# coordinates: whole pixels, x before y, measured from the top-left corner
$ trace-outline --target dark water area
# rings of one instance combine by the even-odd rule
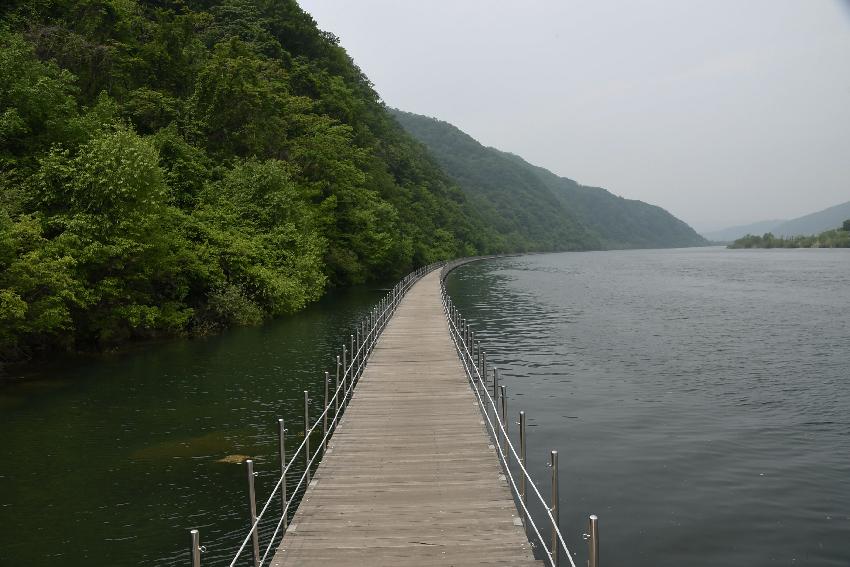
[[[334,369],[335,355],[354,324],[386,291],[375,287],[338,291],[303,312],[259,327],[234,329],[215,337],[150,344],[130,352],[85,360],[53,362],[21,381],[0,384],[0,419],[3,427],[0,448],[0,566],[40,565],[85,566],[165,566],[189,564],[189,528],[199,528],[205,547],[203,565],[227,565],[248,526],[245,465],[217,462],[229,455],[246,455],[256,459],[258,500],[265,501],[278,475],[277,419],[282,416],[288,424],[290,453],[303,438],[303,390],[309,390],[316,403],[311,411],[318,416],[322,394],[322,371]]]
[[[850,566],[850,250],[732,250],[700,249],[551,254],[492,260],[468,265],[452,272],[447,283],[450,294],[473,325],[507,385],[510,415],[524,409],[529,416],[529,466],[545,495],[549,489],[548,451],[559,449],[561,525],[580,566],[585,564],[586,544],[581,540],[590,513],[600,516],[601,558],[603,565],[658,566]]]

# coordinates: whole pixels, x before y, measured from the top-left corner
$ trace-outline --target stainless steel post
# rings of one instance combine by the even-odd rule
[[[369,347],[368,326],[368,321],[364,319],[362,326],[362,351],[363,351],[361,363],[361,374],[364,367],[369,354]]]
[[[306,480],[308,485],[311,479],[310,462],[311,458],[310,453],[310,435],[309,431],[310,427],[309,420],[309,393],[305,389],[304,394],[304,418],[305,456]]]
[[[486,391],[487,375],[487,357],[486,352],[482,351],[481,356],[481,376],[482,384]]]
[[[598,523],[598,519],[596,515],[589,515],[589,538],[588,538],[589,554],[588,567],[599,567],[599,544]]]
[[[558,451],[552,450],[550,456],[550,464],[552,472],[551,483],[552,483],[551,510],[553,519],[551,537],[551,552],[555,565],[559,566],[559,545],[558,536],[559,514],[558,477]]]
[[[527,495],[526,476],[524,470],[526,467],[526,415],[524,411],[519,411],[519,417],[520,461],[522,465],[522,468],[520,476],[520,496],[523,506],[523,511],[527,506]],[[523,522],[527,527],[527,518],[524,511],[523,514]]]
[[[506,386],[500,386],[501,410],[501,420],[504,430],[502,441],[502,455],[507,467],[507,459],[508,453],[507,448],[508,432],[507,407]]]
[[[343,383],[342,398],[340,401],[341,406],[344,408],[345,400],[346,400],[345,396],[347,391],[347,387],[348,379],[347,366],[346,347],[344,344],[342,347],[342,381]]]
[[[494,367],[493,374],[493,395],[494,403],[498,402],[498,396],[499,390],[498,392],[499,380],[499,369]]]
[[[254,563],[255,567],[259,567],[260,563],[258,526],[254,525],[257,523],[256,501],[255,484],[255,477],[252,459],[246,460],[248,484],[248,496],[249,502],[250,518],[252,529],[252,539]]]
[[[351,369],[349,374],[350,376],[351,383],[353,386],[354,380],[355,363],[357,354],[355,348],[355,338],[353,333],[350,336],[351,344],[350,359],[350,365]]]
[[[361,331],[361,327],[359,324],[356,329],[356,349],[354,357],[355,361],[356,371],[355,377],[356,375],[359,379],[360,374],[360,370],[362,363],[362,348]]]
[[[287,497],[286,468],[285,435],[285,428],[284,419],[278,419],[279,445],[279,450],[281,474],[282,525],[285,532],[287,525]]]
[[[190,552],[192,567],[200,567],[201,563],[200,556],[201,552],[200,545],[200,541],[199,530],[195,529],[190,530],[191,543]]]
[[[340,392],[339,388],[340,384],[340,358],[337,354],[336,361],[336,367],[335,390],[334,400],[335,410],[335,419],[339,409],[339,398]]]
[[[323,448],[322,446],[323,454],[327,449],[328,416],[329,412],[329,372],[324,372],[324,402],[323,409],[324,407],[323,416]]]

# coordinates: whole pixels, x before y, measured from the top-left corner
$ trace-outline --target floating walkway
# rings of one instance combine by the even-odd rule
[[[310,413],[316,402],[304,391],[304,433],[295,452],[287,455],[287,429],[282,418],[278,422],[281,473],[264,504],[258,510],[253,459],[246,460],[249,528],[228,567],[390,566],[395,565],[431,566],[539,565],[535,555],[551,567],[577,567],[559,526],[558,451],[550,450],[550,497],[544,497],[526,468],[526,414],[518,412],[518,448],[513,444],[507,409],[507,393],[470,326],[445,292],[441,278],[453,268],[479,257],[421,267],[400,280],[360,321],[336,360],[335,374],[324,373],[324,397],[319,416]],[[598,517],[590,514],[587,527],[588,567],[599,567]],[[201,567],[200,530],[191,529],[191,567]],[[529,504],[543,514],[532,514]]]
[[[534,558],[496,451],[485,427],[479,405],[450,334],[449,325],[441,302],[440,269],[424,276],[407,291],[373,349],[350,402],[270,564],[274,567],[428,565],[541,565]]]

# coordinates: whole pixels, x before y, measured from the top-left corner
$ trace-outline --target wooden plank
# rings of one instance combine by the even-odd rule
[[[408,292],[373,351],[357,389],[324,458],[272,562],[272,567],[430,565],[537,565],[518,519],[518,514],[484,425],[479,408],[452,343],[440,300],[439,272],[425,276]]]

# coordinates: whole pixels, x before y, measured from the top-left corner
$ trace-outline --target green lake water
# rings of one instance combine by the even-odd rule
[[[205,565],[226,564],[247,529],[245,465],[216,462],[229,455],[248,455],[256,460],[258,500],[266,499],[278,472],[276,419],[282,417],[287,420],[291,452],[303,438],[303,389],[318,401],[312,411],[318,416],[322,391],[322,371],[332,370],[336,354],[354,324],[386,291],[375,287],[338,291],[301,313],[259,327],[234,329],[210,338],[166,341],[92,359],[55,361],[29,373],[24,379],[0,384],[3,440],[0,456],[0,566],[187,565],[190,527],[201,529]]]
[[[584,566],[586,517],[593,512],[600,516],[603,564],[662,567],[731,565],[844,567],[850,564],[850,252],[845,250],[775,250],[737,251],[709,248],[534,255],[477,262],[454,271],[448,279],[448,291],[472,324],[507,387],[510,415],[525,409],[529,422],[529,469],[548,495],[548,451],[559,449],[561,523],[567,542]],[[205,567],[227,565],[247,528],[245,466],[217,462],[228,455],[248,455],[256,459],[258,499],[264,502],[277,476],[276,418],[287,419],[291,452],[302,439],[303,389],[320,401],[322,372],[329,369],[354,323],[385,292],[375,287],[339,292],[293,317],[204,339],[167,341],[89,360],[57,361],[24,380],[0,386],[3,440],[0,471],[0,566],[188,565],[188,528],[201,529]]]

